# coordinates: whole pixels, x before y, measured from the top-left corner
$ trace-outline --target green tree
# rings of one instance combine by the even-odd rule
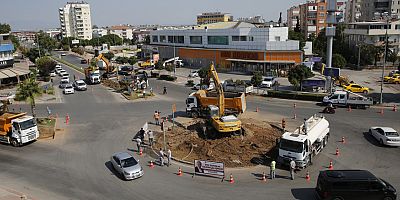
[[[11,26],[9,24],[3,23],[5,24],[1,23],[0,24],[0,34],[3,34],[11,32]]]
[[[128,63],[131,65],[133,65],[137,63],[137,60],[135,56],[131,56],[130,58],[129,56]]]
[[[345,58],[340,54],[333,54],[332,57],[332,67],[340,68],[344,68],[346,66],[347,62]]]
[[[45,50],[46,52],[50,52],[56,48],[57,46],[57,42],[53,37],[52,39],[49,35],[42,31],[39,31],[37,34],[38,41],[39,45],[40,48]],[[44,51],[43,53],[45,53]]]
[[[42,92],[41,88],[40,88],[39,84],[36,80],[36,74],[32,74],[29,78],[20,83],[17,89],[16,98],[21,100],[28,101],[30,101],[29,102],[31,106],[31,111],[34,118],[36,117],[35,106],[35,100],[36,96],[40,95]]]
[[[70,50],[70,46],[67,44],[63,45],[62,46],[62,50],[65,51],[69,51]]]
[[[202,69],[201,67],[199,71],[198,69],[198,74],[201,79],[200,83],[203,85],[209,85],[210,83],[209,76],[208,78],[209,68],[207,67],[202,67]]]
[[[387,59],[386,59],[387,61],[392,62],[393,66],[394,64],[398,59],[397,52],[393,50],[388,50],[387,53]]]
[[[146,35],[145,37],[144,44],[150,44],[150,35]]]
[[[47,77],[51,74],[49,73],[54,70],[57,63],[49,57],[47,56],[43,57],[42,57],[36,60],[36,65],[39,70],[40,75],[46,77]]]
[[[255,86],[259,86],[261,84],[262,80],[262,73],[258,71],[254,71],[256,72],[253,72],[253,75],[251,79],[251,83]]]
[[[304,50],[303,49],[306,43],[305,36],[304,34],[300,32],[296,32],[292,30],[289,30],[289,36],[288,34],[289,40],[297,40],[301,43],[300,44],[299,46],[300,50]]]
[[[298,89],[299,85],[301,88],[301,82],[304,80],[313,76],[313,74],[309,68],[307,66],[303,65],[297,65],[289,70],[288,75],[288,79],[291,84],[295,86],[296,89]]]
[[[109,60],[112,60],[110,59],[114,58],[114,54],[111,52],[106,52],[108,53],[104,53],[103,56]]]
[[[129,58],[127,57],[122,57],[118,56],[115,61],[120,64],[124,64],[129,62]]]
[[[32,48],[30,49],[26,52],[25,56],[29,58],[30,61],[34,63],[39,56],[39,50],[36,48]],[[43,49],[40,51],[43,52]]]
[[[84,51],[85,52],[83,47],[73,47],[71,50],[71,51],[79,54],[80,55],[84,55]]]

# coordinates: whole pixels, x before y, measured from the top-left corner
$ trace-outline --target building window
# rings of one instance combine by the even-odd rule
[[[154,42],[158,42],[158,36],[154,35],[156,36],[152,36],[152,41]]]
[[[213,45],[229,45],[229,41],[228,36],[208,36],[208,44]]]
[[[202,44],[202,36],[190,36],[190,44]]]
[[[232,41],[247,41],[247,36],[232,36]]]
[[[173,36],[168,36],[168,43],[174,43],[173,40]]]
[[[254,41],[254,37],[252,36],[248,36],[248,41]]]
[[[239,36],[232,36],[232,41],[239,41],[240,40]]]
[[[275,41],[280,41],[280,36],[275,36]]]
[[[162,35],[160,37],[160,42],[165,43],[166,43],[166,36]]]

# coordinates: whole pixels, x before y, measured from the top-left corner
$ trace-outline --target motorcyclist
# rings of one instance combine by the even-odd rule
[[[334,111],[335,113],[334,108],[332,103],[329,103],[327,107],[326,106],[323,112],[326,113],[334,113]]]

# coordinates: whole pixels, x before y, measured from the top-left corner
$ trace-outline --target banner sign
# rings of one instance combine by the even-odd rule
[[[224,177],[224,163],[220,162],[215,162],[199,160],[194,160],[195,174],[203,175],[207,175],[218,176]]]

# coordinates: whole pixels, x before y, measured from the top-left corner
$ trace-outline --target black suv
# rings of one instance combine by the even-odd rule
[[[378,178],[368,171],[364,170],[328,170],[326,171],[322,171],[319,173],[316,190],[317,195],[319,199],[334,200],[396,200],[397,196],[395,188],[387,182],[379,178]]]

